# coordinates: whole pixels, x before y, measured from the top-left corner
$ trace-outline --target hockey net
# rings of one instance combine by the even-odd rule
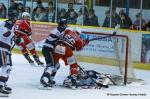
[[[129,37],[126,35],[118,35],[117,33],[117,35],[110,37],[102,39],[91,41],[88,45],[84,47],[82,51],[78,52],[75,53],[79,62],[79,65],[83,68],[87,69],[88,70],[95,70],[100,73],[112,75],[112,77],[118,85],[125,85],[135,81],[136,82],[139,80],[135,78],[134,70],[132,64],[131,52],[130,41]],[[111,34],[103,33],[97,33],[83,32],[81,36],[83,39],[88,38],[90,39],[109,35]]]

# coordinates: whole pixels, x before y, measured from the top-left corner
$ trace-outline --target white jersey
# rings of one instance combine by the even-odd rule
[[[53,49],[55,45],[55,43],[58,39],[64,35],[64,32],[60,32],[56,29],[58,28],[55,29],[50,32],[52,32],[47,38],[44,44],[44,46],[49,47],[47,48],[52,48]]]
[[[0,42],[2,42],[10,46],[11,46],[12,38],[14,36],[13,29],[12,27],[12,30],[8,30],[5,26],[4,28],[5,22],[0,22]],[[11,33],[12,34],[8,37],[4,37],[3,34],[4,34],[9,31],[10,31]],[[2,45],[3,47],[2,43],[0,47],[2,49],[3,48]]]

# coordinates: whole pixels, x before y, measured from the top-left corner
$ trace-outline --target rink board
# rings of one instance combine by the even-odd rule
[[[123,29],[119,30],[117,34],[121,34],[129,36],[132,40],[131,44],[132,54],[132,59],[134,63],[133,63],[135,67],[142,69],[146,69],[150,70],[150,66],[149,66],[150,64],[146,62],[142,63],[144,62],[141,63],[141,55],[142,51],[141,53],[143,38],[142,40],[143,35],[149,35],[150,33],[150,32],[144,31],[139,31],[131,30],[133,31],[125,30],[121,30]],[[58,24],[53,24],[45,22],[32,22],[32,26],[33,32],[32,38],[35,44],[37,50],[40,51],[41,51],[42,45],[44,43],[45,39],[56,26]],[[92,62],[100,64],[111,63],[113,66],[113,60],[109,59],[110,60],[103,58],[87,57],[89,58],[82,56],[81,58],[81,55],[78,59],[82,61],[86,61],[88,62],[92,61]],[[81,27],[83,31],[92,32],[99,32],[110,33],[110,35],[113,31],[113,29],[107,28],[98,27],[86,26],[80,26],[80,29]],[[147,61],[150,58],[149,55],[150,57],[149,53],[144,57],[148,58]],[[74,27],[79,27],[77,26],[71,26]],[[0,21],[6,20],[4,19]],[[144,37],[149,37],[147,36],[146,36]]]

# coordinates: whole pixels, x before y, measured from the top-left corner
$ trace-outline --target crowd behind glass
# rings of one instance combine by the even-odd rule
[[[6,6],[2,3],[0,3],[0,18],[6,18],[10,16],[14,16],[18,19],[20,19],[23,12],[25,11],[31,13],[32,13],[31,19],[32,21],[49,22],[54,23],[58,21],[59,19],[63,18],[67,19],[69,25],[70,24],[76,24],[80,25],[82,24],[85,26],[100,26],[98,19],[98,17],[95,13],[95,9],[88,9],[85,5],[83,11],[82,5],[79,11],[75,11],[74,8],[74,3],[68,3],[68,7],[67,10],[64,8],[60,8],[62,9],[57,8],[57,17],[55,17],[56,11],[54,10],[56,10],[52,1],[48,2],[48,7],[44,7],[41,0],[39,0],[36,2],[36,6],[32,11],[30,7],[26,6],[25,8],[22,3],[10,2],[10,5],[7,10]],[[119,13],[116,12],[116,8],[114,7],[111,8],[113,9],[109,9],[105,11],[105,19],[101,26],[104,27],[110,27],[110,15],[111,17],[111,26],[112,28],[116,26],[118,24],[120,24],[122,29],[142,30],[147,31],[145,30],[150,30],[150,21],[147,22],[143,19],[141,19],[141,14],[139,13],[136,14],[136,20],[133,22],[129,16],[128,16],[122,8],[119,12]],[[81,13],[84,12],[84,14]],[[111,14],[110,12],[111,11]]]

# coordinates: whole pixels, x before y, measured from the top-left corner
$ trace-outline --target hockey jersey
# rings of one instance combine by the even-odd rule
[[[18,38],[18,36],[28,35],[32,32],[30,24],[30,22],[26,20],[21,19],[23,20],[19,20],[15,23],[14,28],[15,34]]]
[[[1,22],[0,25],[0,49],[10,49],[12,41],[13,35],[14,37],[13,28],[11,29],[13,30],[8,30],[5,26],[4,28],[5,22]],[[9,31],[12,33],[7,37],[5,37],[4,34]]]
[[[61,42],[67,46],[71,47],[72,49],[78,51],[82,49],[84,45],[83,42],[83,40],[81,39],[79,34],[68,29],[66,31],[65,29],[64,35],[62,39],[60,39],[60,43]]]
[[[64,32],[61,32],[57,30],[57,28],[53,30],[52,29],[52,33],[50,33],[46,40],[45,41],[45,42],[43,46],[45,46],[51,49],[53,49],[56,43],[56,41],[64,35]]]

